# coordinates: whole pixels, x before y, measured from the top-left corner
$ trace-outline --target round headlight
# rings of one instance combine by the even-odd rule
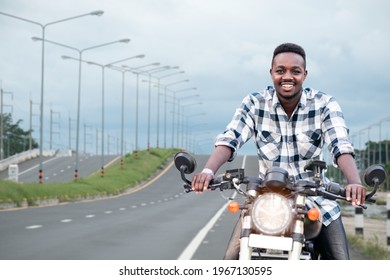
[[[252,210],[252,219],[255,226],[259,231],[265,234],[274,235],[280,234],[284,232],[288,227],[292,218],[292,213],[290,204],[288,199],[280,194],[274,193],[268,193],[258,197],[254,203]]]

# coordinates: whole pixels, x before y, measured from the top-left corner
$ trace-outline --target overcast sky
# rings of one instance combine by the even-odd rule
[[[303,86],[321,90],[335,97],[341,105],[355,145],[360,145],[369,138],[378,141],[380,130],[382,139],[390,137],[390,121],[380,121],[390,117],[390,80],[387,71],[390,64],[389,20],[390,2],[386,0],[365,1],[359,0],[314,1],[310,0],[285,1],[245,0],[241,1],[223,0],[73,0],[60,1],[38,0],[1,0],[0,11],[44,24],[99,10],[104,10],[103,16],[89,16],[47,26],[46,39],[79,49],[83,49],[125,38],[132,39],[128,44],[114,44],[83,52],[83,59],[101,64],[106,64],[144,53],[144,59],[132,59],[122,63],[134,67],[159,62],[163,66],[176,66],[180,68],[154,73],[156,77],[177,73],[159,80],[162,85],[180,82],[168,88],[176,91],[188,123],[189,132],[195,140],[197,153],[207,153],[212,150],[214,137],[223,130],[245,95],[255,91],[259,91],[272,84],[269,71],[273,49],[282,42],[293,42],[301,45],[306,49],[308,76]],[[22,119],[24,129],[29,128],[30,104],[32,100],[32,122],[35,138],[39,143],[39,107],[41,92],[41,43],[32,41],[31,37],[42,37],[42,30],[39,26],[9,17],[0,15],[0,79],[4,94],[4,112],[13,112],[14,121]],[[53,148],[68,148],[68,121],[71,117],[71,147],[75,147],[75,131],[77,111],[78,61],[61,59],[62,55],[78,57],[78,52],[51,44],[45,44],[44,128],[44,145],[49,148],[50,114],[52,109]],[[83,64],[81,81],[80,150],[84,149],[84,124],[87,132],[87,152],[96,153],[96,130],[101,131],[102,120],[102,79],[100,67]],[[150,127],[148,123],[148,83],[141,81],[139,107],[139,148],[146,149],[148,126],[151,147],[158,145],[156,133],[159,128],[159,145],[171,147],[172,97],[168,96],[166,133],[164,133],[164,98],[160,99],[160,114],[157,114],[157,88],[152,89]],[[121,72],[105,69],[105,132],[114,143],[121,136]],[[135,148],[135,74],[125,73],[125,124],[124,135],[128,151]],[[253,144],[247,144],[242,153],[254,153]],[[118,149],[112,144],[111,151]],[[160,119],[160,127],[155,125]]]

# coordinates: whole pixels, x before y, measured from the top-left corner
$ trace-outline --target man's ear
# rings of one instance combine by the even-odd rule
[[[308,72],[309,71],[305,70],[304,80],[305,80],[308,74]]]

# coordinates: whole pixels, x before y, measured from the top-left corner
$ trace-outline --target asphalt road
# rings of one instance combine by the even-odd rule
[[[182,259],[217,260],[222,259],[228,240],[239,214],[230,214],[226,209],[226,198],[232,193],[207,192],[200,195],[184,192],[178,171],[172,166],[152,181],[132,193],[108,199],[86,202],[65,204],[56,206],[31,208],[9,211],[0,211],[0,259],[5,260],[170,260]],[[245,167],[248,175],[255,175],[257,168],[256,158],[248,156]],[[244,157],[238,157],[233,163],[229,163],[221,168],[221,172],[225,169],[242,167]],[[202,167],[206,159],[205,155],[198,158],[198,169]],[[352,257],[356,259],[365,259],[361,256]]]
[[[95,201],[37,208],[32,208],[0,212],[0,259],[12,260],[17,259],[54,259],[58,260],[77,259],[87,259],[91,260],[100,259],[177,259],[196,235],[223,206],[226,202],[219,192],[209,192],[199,195],[192,193],[184,193],[178,171],[172,167],[154,182],[140,190],[134,193],[114,198]],[[221,259],[234,224],[233,223],[216,223],[203,240],[199,250],[194,256],[197,259]],[[199,166],[203,165],[205,157],[200,157]],[[233,165],[241,164],[238,158]],[[233,219],[234,214],[230,214],[229,219]],[[227,228],[218,227],[222,224]]]
[[[43,177],[43,182],[65,182],[74,180],[75,162],[75,155],[72,156],[48,157],[44,157],[42,161]],[[40,162],[39,157],[31,160],[18,164],[19,173],[18,178],[18,182],[38,182],[39,174],[39,168]],[[79,178],[89,175],[100,170],[102,161],[101,156],[91,156],[83,153],[79,158],[78,164]],[[104,165],[108,164],[119,157],[112,155],[106,155],[103,159]],[[0,178],[4,179],[9,177],[8,170],[0,171]]]

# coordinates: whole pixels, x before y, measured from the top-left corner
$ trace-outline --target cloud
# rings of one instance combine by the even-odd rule
[[[2,2],[0,11],[45,23],[97,10],[105,10],[102,17],[85,17],[47,27],[46,34],[48,39],[79,48],[84,48],[123,38],[131,38],[130,44],[119,44],[86,52],[83,58],[103,64],[141,53],[147,55],[144,59],[126,63],[134,67],[156,62],[162,65],[178,66],[186,73],[161,80],[166,83],[189,78],[189,83],[172,86],[173,90],[196,87],[202,106],[190,106],[185,110],[188,115],[203,113],[208,114],[191,118],[189,122],[198,143],[203,143],[198,148],[204,152],[212,151],[214,137],[224,129],[238,105],[246,94],[261,90],[271,83],[269,72],[272,51],[278,44],[289,41],[301,44],[307,52],[309,74],[306,85],[334,95],[342,107],[352,133],[389,116],[387,108],[390,98],[387,92],[389,85],[385,67],[390,63],[387,51],[390,47],[388,32],[389,20],[387,13],[390,3],[384,0],[372,2],[360,0],[355,1],[339,0],[330,3],[306,0],[296,1],[168,0],[154,1],[116,0],[112,1],[84,0],[53,1],[43,0],[16,0]],[[5,90],[13,91],[13,101],[7,96],[6,103],[13,105],[16,118],[23,118],[27,127],[29,120],[29,98],[35,104],[40,103],[41,43],[31,41],[32,36],[41,36],[40,27],[0,15],[2,45],[0,49],[2,60],[0,67],[0,79]],[[45,56],[45,133],[48,133],[50,108],[61,113],[62,135],[66,135],[68,118],[76,119],[76,104],[78,81],[78,67],[75,61],[62,60],[61,55],[77,56],[76,52],[46,43]],[[83,64],[81,111],[82,121],[98,130],[101,125],[101,74],[98,68]],[[118,135],[120,130],[121,74],[108,70],[105,82],[106,92],[106,131]],[[129,142],[134,142],[135,94],[135,77],[128,73],[126,81],[126,119]],[[143,140],[147,138],[148,114],[147,84],[141,83],[140,90],[139,132]],[[156,138],[157,100],[155,92],[151,101],[152,139]],[[37,107],[33,106],[33,125],[38,132]],[[60,147],[68,146],[64,136],[55,143]],[[182,91],[180,97],[195,93],[190,91]],[[372,137],[377,137],[378,133],[372,133]],[[172,107],[167,114],[171,117]],[[96,150],[91,146],[91,152]]]

